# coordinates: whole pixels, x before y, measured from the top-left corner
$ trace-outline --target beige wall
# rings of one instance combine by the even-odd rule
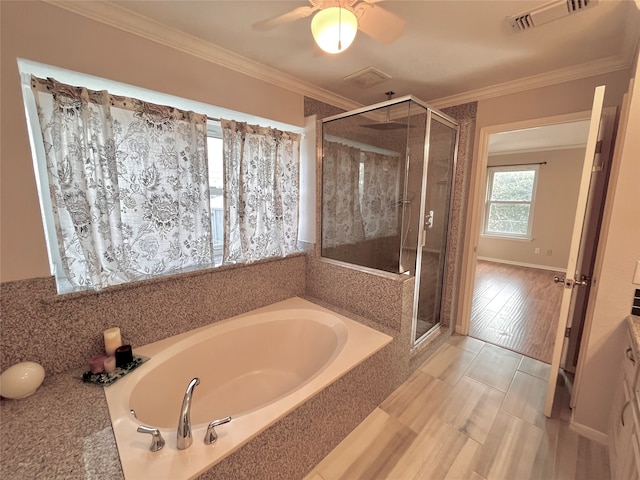
[[[478,256],[508,262],[554,268],[562,270],[566,268],[577,199],[582,164],[584,157],[584,148],[520,153],[490,156],[488,162],[490,166],[547,162],[547,165],[540,165],[533,214],[532,241],[481,236],[478,243]],[[534,254],[536,248],[540,248],[540,254]]]
[[[630,74],[629,70],[624,70],[573,81],[479,101],[477,115],[477,132],[485,126],[499,125],[528,120],[591,110],[595,86],[606,85],[606,90],[604,107],[619,106],[623,95],[627,91]]]
[[[23,58],[92,75],[300,126],[304,126],[303,109],[303,96],[153,42],[40,2],[17,2],[1,1],[1,66],[2,70],[1,95],[0,233],[0,281],[9,281],[50,275],[26,123],[16,58]]]

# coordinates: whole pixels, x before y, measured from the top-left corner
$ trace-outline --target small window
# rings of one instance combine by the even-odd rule
[[[534,199],[537,179],[538,167],[488,167],[487,190],[485,209],[484,227],[483,231],[485,235],[520,238],[531,238]]]

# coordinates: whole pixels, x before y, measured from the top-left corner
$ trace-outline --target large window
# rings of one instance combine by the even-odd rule
[[[537,166],[531,166],[501,167],[488,167],[484,225],[483,233],[486,235],[519,238],[531,238],[531,232],[535,194],[538,170]]]
[[[19,66],[23,81],[23,91],[51,270],[56,279],[58,293],[103,288],[132,281],[229,263],[248,263],[297,251],[298,200],[300,135],[287,131],[296,127],[220,108],[20,59]],[[239,118],[238,130],[247,122],[267,123],[273,127],[247,126],[261,143],[270,147],[252,153],[240,170],[251,177],[236,179],[235,173],[223,169],[224,134],[219,117]],[[223,259],[223,251],[234,253],[239,244],[259,244],[265,248]],[[225,221],[225,208],[229,205],[242,206],[233,221]],[[261,216],[256,228],[237,232],[240,219],[252,226],[255,215]],[[283,218],[287,220],[286,231],[276,222]],[[244,157],[232,159],[231,164],[245,161]],[[69,84],[48,79],[54,75]],[[226,229],[230,247],[224,247]],[[267,212],[256,212],[255,203]],[[262,195],[260,203],[253,200],[257,194]],[[80,111],[89,110],[88,115],[78,115]],[[240,151],[245,151],[243,136]]]

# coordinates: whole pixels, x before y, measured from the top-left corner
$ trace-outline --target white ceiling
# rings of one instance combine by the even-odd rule
[[[491,134],[489,138],[489,154],[494,155],[518,152],[524,152],[586,147],[590,121],[585,120],[510,131]]]
[[[600,0],[585,10],[523,32],[513,32],[505,18],[548,2],[533,0],[436,0],[414,1],[387,0],[376,4],[406,21],[404,33],[392,44],[379,43],[360,31],[350,49],[338,55],[320,54],[310,34],[311,16],[267,31],[256,31],[252,24],[309,4],[306,0],[274,1],[192,1],[188,0],[158,1],[123,0],[108,2],[50,2],[75,11],[129,30],[175,45],[198,44],[197,49],[208,52],[212,58],[222,55],[226,66],[288,85],[301,82],[302,91],[325,101],[335,95],[337,105],[345,107],[376,103],[386,99],[384,92],[392,89],[398,96],[411,94],[438,107],[516,90],[630,67],[640,31],[640,16],[634,0]],[[345,80],[350,74],[373,65],[393,78],[366,88]]]

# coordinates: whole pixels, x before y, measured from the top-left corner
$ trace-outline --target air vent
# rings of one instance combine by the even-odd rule
[[[566,0],[567,6],[568,11],[571,13],[583,10],[589,6],[593,3],[595,3],[590,0]]]
[[[599,0],[556,0],[533,10],[507,18],[513,31],[521,31],[530,29],[584,10],[597,4]]]
[[[365,88],[378,84],[387,80],[392,77],[376,68],[371,66],[350,75],[344,78],[344,80],[350,81],[355,83]]]
[[[512,19],[513,24],[512,27],[518,30],[523,30],[534,27],[534,24],[530,13],[526,13],[528,14],[520,15]]]

